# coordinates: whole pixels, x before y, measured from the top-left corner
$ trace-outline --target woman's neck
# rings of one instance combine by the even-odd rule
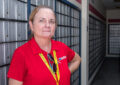
[[[34,37],[35,41],[36,41],[40,48],[48,53],[50,53],[51,49],[51,38],[40,38]]]

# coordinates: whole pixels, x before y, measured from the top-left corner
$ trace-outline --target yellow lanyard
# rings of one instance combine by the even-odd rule
[[[56,53],[56,52],[57,51],[53,50],[54,61],[57,69],[56,70],[57,77],[56,78],[55,74],[50,66],[42,53],[39,54],[39,55],[49,70],[53,76],[56,81],[56,85],[59,85],[60,76],[58,64]]]

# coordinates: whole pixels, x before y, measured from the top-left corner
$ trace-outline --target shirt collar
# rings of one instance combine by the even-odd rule
[[[40,48],[34,38],[33,36],[30,41],[28,42],[30,42],[30,46],[33,52],[33,54],[45,53],[45,51]],[[56,50],[57,52],[57,47],[58,47],[56,43],[55,44],[56,41],[51,39],[52,47],[51,46],[51,51]]]

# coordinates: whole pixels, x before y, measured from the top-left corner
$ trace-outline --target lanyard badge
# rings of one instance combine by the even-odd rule
[[[41,53],[39,55],[41,58],[42,59],[48,69],[49,69],[50,72],[51,72],[51,74],[53,75],[53,77],[56,80],[56,85],[59,85],[59,80],[60,80],[60,73],[59,73],[58,60],[57,60],[56,51],[55,50],[53,50],[54,62],[56,66],[56,75],[55,75],[55,73],[52,68],[50,66],[42,53]],[[56,76],[57,75],[57,76]]]

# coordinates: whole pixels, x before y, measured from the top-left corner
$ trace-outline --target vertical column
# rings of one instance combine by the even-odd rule
[[[88,33],[87,35],[88,31],[87,33],[88,19],[88,13],[89,15],[88,8],[88,0],[82,0],[82,27],[81,32],[82,36],[81,34],[82,38],[80,39],[82,40],[81,44],[82,42],[81,49],[81,57],[82,55],[81,59],[82,57],[81,68],[81,79],[82,77],[81,81],[81,85],[88,85],[88,49],[87,51],[88,47],[87,49],[88,45],[87,44],[88,40],[87,42],[88,36],[87,37]]]

